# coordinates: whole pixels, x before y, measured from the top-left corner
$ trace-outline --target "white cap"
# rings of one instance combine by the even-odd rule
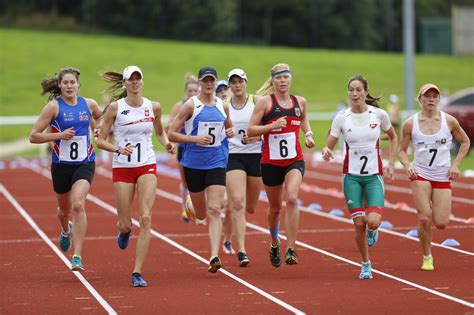
[[[143,80],[143,74],[140,68],[136,66],[132,65],[127,67],[123,70],[123,80],[129,80],[130,78],[134,72],[138,72]]]
[[[388,97],[389,102],[394,103],[398,103],[399,100],[397,95],[393,94],[390,94]]]
[[[242,69],[236,68],[232,70],[231,70],[228,75],[228,81],[230,81],[231,77],[235,75],[247,81],[247,76],[245,72]]]

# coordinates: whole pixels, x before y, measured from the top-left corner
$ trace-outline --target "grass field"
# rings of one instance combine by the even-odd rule
[[[349,78],[355,74],[362,74],[368,78],[372,94],[384,96],[382,108],[385,104],[387,95],[391,93],[398,94],[404,107],[403,55],[399,53],[384,53],[353,51],[339,51],[233,45],[170,41],[87,34],[20,30],[12,29],[0,29],[1,48],[0,63],[2,71],[0,86],[0,116],[17,115],[37,115],[46,102],[46,97],[40,97],[40,81],[46,76],[54,74],[61,67],[69,65],[81,69],[81,95],[96,99],[100,104],[102,99],[101,91],[106,87],[99,75],[101,71],[108,69],[121,71],[126,65],[137,64],[144,72],[144,96],[161,103],[165,113],[169,113],[171,106],[183,96],[184,77],[186,72],[196,73],[202,65],[213,65],[217,70],[221,79],[225,78],[228,71],[235,67],[243,68],[249,76],[249,91],[254,92],[267,79],[271,67],[276,63],[285,62],[291,66],[293,74],[292,93],[305,96],[310,105],[309,111],[334,111],[338,103],[346,97],[346,85]],[[452,92],[473,85],[474,58],[430,55],[417,55],[416,60],[416,88],[428,81]],[[32,126],[0,126],[0,142],[27,136]],[[321,146],[329,126],[329,122],[312,122],[317,135],[317,146]]]

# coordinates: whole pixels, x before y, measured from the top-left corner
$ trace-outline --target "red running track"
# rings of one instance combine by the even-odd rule
[[[221,256],[225,270],[216,274],[208,274],[209,243],[206,227],[183,223],[180,219],[178,181],[170,170],[161,167],[158,184],[159,189],[152,220],[154,236],[143,273],[149,284],[148,288],[131,288],[130,276],[134,261],[135,237],[126,251],[118,249],[116,242],[116,220],[113,213],[114,197],[108,168],[98,167],[89,200],[86,204],[89,224],[83,256],[86,269],[83,283],[20,214],[19,208],[23,209],[52,242],[57,247],[58,225],[55,215],[56,203],[46,167],[38,172],[28,168],[6,169],[0,171],[1,230],[0,234],[2,293],[1,314],[24,313],[62,313],[66,312],[207,314],[236,313],[267,314],[296,313],[321,314],[382,312],[388,314],[412,313],[423,314],[461,314],[472,312],[474,307],[473,268],[473,225],[453,221],[445,231],[434,230],[433,241],[439,243],[448,238],[454,238],[461,243],[456,252],[448,248],[434,247],[436,272],[419,272],[421,257],[419,243],[401,236],[416,225],[416,214],[397,209],[387,209],[383,218],[393,223],[396,234],[381,233],[379,242],[371,251],[372,266],[381,273],[374,273],[374,279],[362,281],[357,278],[360,258],[355,245],[353,228],[346,213],[345,218],[330,217],[326,213],[333,208],[345,209],[344,203],[337,193],[341,183],[336,179],[306,176],[304,183],[314,190],[300,192],[303,206],[317,201],[324,209],[318,215],[302,211],[301,216],[298,250],[301,264],[274,269],[268,262],[268,237],[266,233],[266,202],[260,202],[257,213],[247,216],[249,223],[246,245],[251,262],[247,268],[239,268],[235,256]],[[471,217],[473,206],[463,202],[453,202],[453,214],[461,220]],[[314,168],[308,166],[308,175],[312,172],[334,176],[340,176],[337,166],[324,164]],[[387,201],[403,202],[412,207],[411,194],[387,190]],[[453,196],[469,199],[473,189],[454,187]],[[394,187],[410,187],[400,178]],[[328,194],[312,192],[316,189],[330,189]],[[458,183],[473,185],[470,181],[462,179]],[[93,294],[85,285],[92,287]]]

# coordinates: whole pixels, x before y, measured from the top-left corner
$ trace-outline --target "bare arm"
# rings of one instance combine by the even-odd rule
[[[410,162],[407,151],[411,140],[411,135],[413,124],[413,117],[411,117],[403,124],[402,131],[402,138],[400,142],[399,151],[399,159],[400,161],[407,171],[408,176],[411,180],[417,177],[416,172]]]
[[[161,121],[161,106],[160,104],[156,102],[152,102],[153,110],[155,118],[154,122],[154,126],[155,132],[159,141],[167,151],[168,153],[173,154],[177,151],[175,145],[169,142],[167,134],[164,132],[163,127]]]
[[[271,131],[272,129],[284,127],[286,126],[286,117],[281,117],[274,121],[270,124],[265,125],[261,125],[261,122],[266,110],[271,107],[271,101],[269,96],[260,99],[256,104],[253,113],[249,122],[249,126],[247,131],[248,137],[258,137]]]
[[[389,163],[387,167],[385,169],[385,174],[388,179],[389,183],[393,182],[394,178],[394,166],[397,155],[397,152],[398,138],[395,131],[393,127],[391,126],[385,133],[388,137],[390,143],[389,144]]]
[[[172,122],[177,115],[179,111],[182,104],[181,100],[180,102],[177,102],[173,107],[169,116],[169,119],[166,125],[165,126],[165,132],[169,132],[168,131],[170,127]]]
[[[225,112],[227,116],[224,124],[225,126],[225,133],[228,138],[230,138],[234,137],[234,131],[233,124],[230,117],[229,107],[227,103],[226,102],[223,106]]]
[[[334,158],[333,155],[333,150],[338,141],[338,138],[331,135],[329,132],[326,141],[326,147],[323,148],[322,152],[323,158],[325,161],[329,161],[329,160]]]
[[[31,132],[29,138],[30,143],[44,143],[60,139],[69,140],[75,135],[75,131],[72,127],[58,133],[50,133],[52,132],[42,133],[49,125],[51,121],[55,119],[58,114],[59,110],[58,104],[56,100],[52,100],[44,107],[33,127]]]
[[[302,121],[301,128],[305,134],[305,146],[308,148],[313,148],[315,144],[314,139],[314,135],[312,131],[311,132],[311,127],[306,112],[307,114],[307,103],[305,98],[298,96],[297,95],[299,105],[302,109]]]
[[[191,99],[181,106],[177,115],[171,123],[170,127],[168,131],[168,137],[170,141],[182,143],[197,143],[203,145],[207,145],[211,143],[212,139],[210,135],[201,136],[185,135],[180,133],[180,128],[187,120],[191,118],[194,112],[194,103],[192,99]]]
[[[94,135],[94,137],[98,137],[99,132],[103,122],[103,115],[97,103],[94,99],[86,99],[86,102],[88,106],[92,116],[94,120],[92,121],[91,119],[91,127],[93,131]]]
[[[459,166],[461,162],[464,158],[468,152],[470,147],[470,140],[469,138],[456,119],[450,115],[447,115],[448,124],[451,128],[451,132],[454,138],[460,143],[460,147],[456,157],[452,163],[449,172],[449,178],[453,180],[459,176]]]

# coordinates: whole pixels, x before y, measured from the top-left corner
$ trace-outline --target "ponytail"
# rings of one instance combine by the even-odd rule
[[[112,71],[107,71],[102,74],[102,78],[108,83],[110,84],[110,88],[109,86],[103,93],[110,93],[111,95],[110,99],[110,103],[118,100],[127,96],[127,92],[123,85],[123,75],[120,73]],[[106,107],[104,110],[105,113],[105,111],[108,105],[108,103]]]

